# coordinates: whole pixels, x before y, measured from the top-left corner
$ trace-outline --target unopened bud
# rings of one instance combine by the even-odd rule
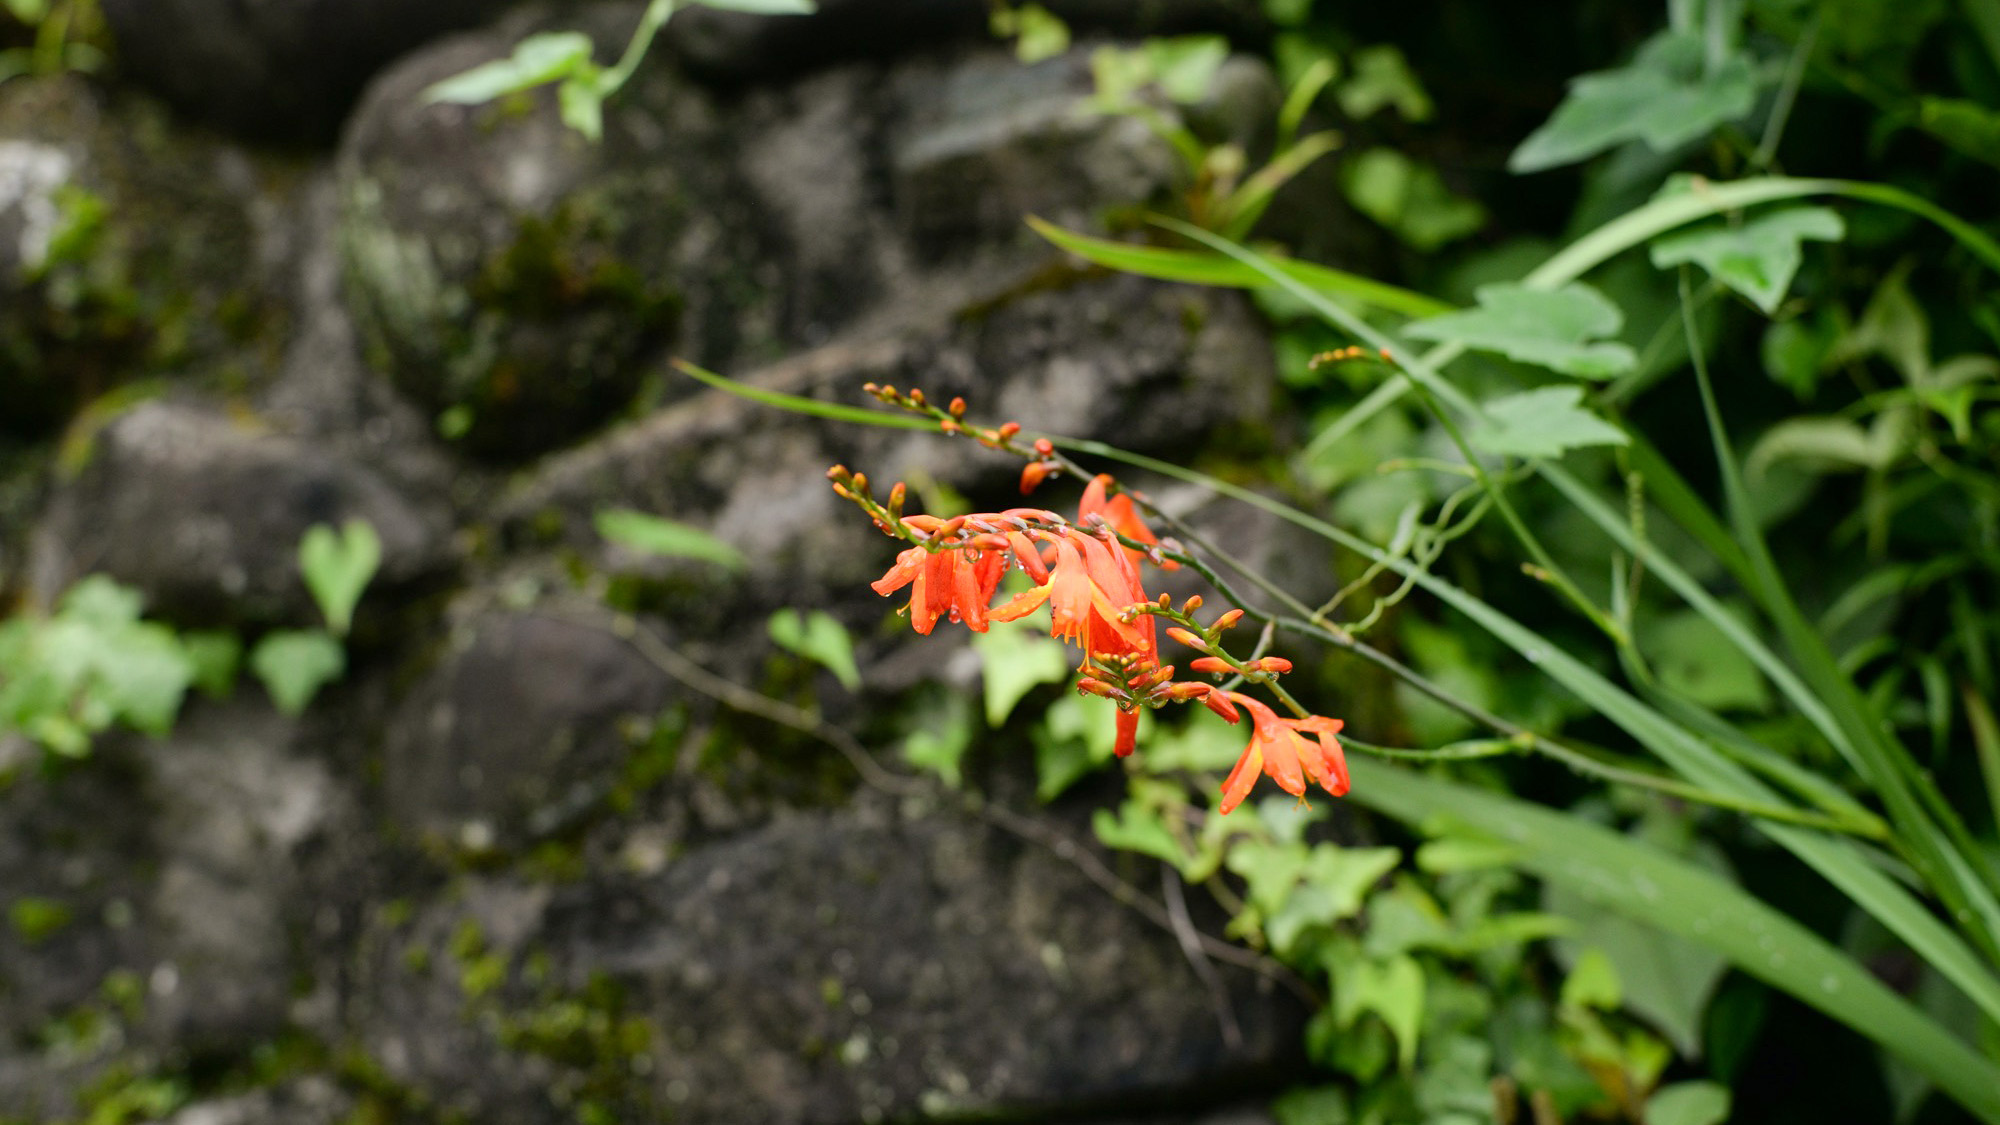
[[[1170,684],[1160,691],[1159,695],[1172,700],[1181,702],[1206,697],[1214,690],[1210,685],[1193,681],[1183,681]]]
[[[877,395],[881,393],[882,387],[874,382],[870,381],[863,384],[863,392],[873,395]]]
[[[1204,604],[1201,596],[1197,594],[1191,596],[1183,603],[1182,610],[1183,614],[1191,614],[1200,608]]]
[[[1053,455],[1054,451],[1053,443],[1048,438],[1039,438],[1034,442],[1033,447],[1036,452],[1045,458]]]
[[[1045,461],[1029,462],[1024,468],[1020,480],[1020,491],[1025,495],[1032,493],[1052,472],[1051,466]]]
[[[1233,627],[1244,617],[1244,611],[1240,609],[1233,609],[1219,616],[1211,628],[1215,630],[1225,630]]]
[[[1160,594],[1156,604],[1163,609],[1171,608],[1171,596],[1164,592]]]
[[[958,535],[965,527],[968,517],[963,514],[950,519],[940,527],[938,533],[940,537],[947,538]]]
[[[1240,715],[1235,705],[1228,697],[1228,693],[1220,691],[1212,691],[1203,697],[1204,704],[1213,712],[1232,724],[1240,721]]]
[[[1080,693],[1112,699],[1127,699],[1126,693],[1104,681],[1088,677],[1081,677],[1074,684]]]
[[[1175,626],[1167,629],[1168,636],[1184,645],[1204,652],[1208,651],[1208,645],[1200,636],[1182,627]]]
[[[907,497],[907,488],[905,482],[899,481],[892,487],[888,498],[887,507],[892,516],[900,516]]]
[[[967,411],[967,404],[962,396],[956,396],[949,402],[948,411],[954,419],[962,419]]]
[[[854,473],[851,479],[851,487],[857,493],[864,496],[870,495],[869,483],[865,473]]]
[[[1211,656],[1204,656],[1191,661],[1189,667],[1196,672],[1215,674],[1229,674],[1235,672],[1235,668],[1226,661],[1220,658]]]
[[[838,482],[844,481],[851,476],[850,472],[843,464],[835,464],[826,471],[826,477],[830,480]]]
[[[919,407],[926,405],[925,393],[920,389],[914,387],[908,394],[908,401],[912,404]]]
[[[1149,688],[1163,684],[1171,679],[1174,669],[1173,665],[1167,665],[1155,669],[1141,677],[1137,677],[1133,681],[1134,686]]]
[[[879,387],[876,392],[878,396],[884,399],[894,399],[900,396],[894,385],[886,384]]]
[[[946,435],[953,436],[963,431],[963,428],[959,422],[954,419],[947,418],[940,421],[940,431]]]
[[[1003,441],[1010,440],[1020,433],[1022,427],[1019,423],[1010,421],[1002,424],[996,431],[998,437]]]
[[[1250,671],[1276,674],[1287,673],[1291,671],[1293,667],[1292,661],[1278,657],[1265,657],[1247,664],[1246,669]]]

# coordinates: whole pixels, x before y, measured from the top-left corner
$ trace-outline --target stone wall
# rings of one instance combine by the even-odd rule
[[[539,93],[480,107],[423,104],[425,85],[505,52],[537,27],[582,27],[610,54],[637,20],[636,3],[508,10],[496,0],[243,5],[224,0],[104,0],[123,53],[123,80],[16,78],[0,88],[0,590],[35,608],[91,572],[136,586],[163,620],[255,633],[311,620],[293,560],[305,527],[359,516],[381,532],[386,557],[350,641],[351,673],[297,720],[280,716],[247,684],[230,702],[191,701],[171,738],[105,738],[88,760],[47,769],[20,743],[0,746],[0,900],[59,903],[63,925],[0,928],[0,1122],[169,1119],[179,1125],[360,1122],[848,1122],[1009,1117],[1104,1122],[1251,1121],[1296,1058],[1302,1005],[1268,978],[1189,962],[1174,934],[1103,890],[1106,872],[1156,890],[1155,865],[1096,853],[1086,818],[1111,790],[1036,808],[1023,754],[982,765],[983,805],[921,783],[869,784],[821,742],[717,704],[681,659],[750,685],[817,690],[825,715],[865,735],[890,693],[929,679],[964,688],[970,670],[942,637],[914,656],[863,584],[887,566],[885,542],[836,506],[820,473],[835,459],[1000,500],[1016,465],[908,433],[825,426],[702,389],[665,365],[676,354],[774,389],[854,403],[865,379],[967,395],[982,412],[1170,454],[1236,425],[1269,426],[1271,362],[1261,323],[1237,295],[1100,275],[1052,253],[1019,223],[1027,212],[1080,228],[1170,190],[1170,153],[1134,121],[1083,116],[1090,44],[1028,68],[982,37],[984,3],[822,0],[822,15],[788,22],[697,11],[609,108],[603,144],[583,142]],[[862,699],[773,663],[762,622],[780,605],[827,607],[854,628],[873,682]],[[708,528],[747,554],[747,574],[632,556],[596,539],[592,513],[631,506]],[[1255,34],[1255,3],[1050,4],[1096,36],[1206,27]],[[1256,120],[1276,97],[1269,75],[1239,59],[1210,118]]]

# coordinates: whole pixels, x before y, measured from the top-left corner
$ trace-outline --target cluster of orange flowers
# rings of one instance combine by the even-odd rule
[[[1335,797],[1348,792],[1348,774],[1337,734],[1341,721],[1317,716],[1287,719],[1253,698],[1196,681],[1173,681],[1174,666],[1161,664],[1153,612],[1170,606],[1165,595],[1155,604],[1143,589],[1141,567],[1149,559],[1171,569],[1175,564],[1158,558],[1156,537],[1140,518],[1129,495],[1110,495],[1111,477],[1099,475],[1087,486],[1074,522],[1044,509],[1022,508],[947,518],[901,514],[902,485],[898,485],[886,510],[866,498],[866,480],[835,467],[835,490],[867,507],[883,530],[913,542],[872,588],[885,596],[909,587],[908,616],[917,632],[928,635],[941,619],[963,623],[975,632],[986,632],[992,622],[1017,620],[1047,603],[1052,615],[1051,634],[1082,649],[1078,690],[1109,699],[1117,706],[1116,751],[1121,757],[1134,751],[1140,709],[1199,699],[1231,724],[1247,709],[1254,727],[1251,740],[1223,786],[1220,812],[1229,813],[1249,793],[1261,771],[1285,790],[1303,799],[1309,778]],[[1281,673],[1291,664],[1271,657],[1241,665],[1206,654],[1191,662],[1192,671],[1213,673]],[[993,604],[1002,578],[1017,565],[1036,584],[998,606]],[[1170,636],[1207,654],[1207,643],[1186,629],[1171,628]],[[1040,457],[1029,465],[1024,492],[1047,475]],[[1240,609],[1221,616],[1215,625],[1225,628],[1241,617]],[[1182,612],[1200,607],[1197,597]]]

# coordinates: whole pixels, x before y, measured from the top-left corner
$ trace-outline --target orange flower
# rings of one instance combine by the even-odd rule
[[[1114,480],[1109,474],[1099,474],[1087,485],[1079,505],[1078,523],[1087,527],[1091,515],[1100,516],[1111,530],[1126,538],[1156,546],[1159,540],[1140,518],[1130,495],[1122,492],[1115,496],[1107,496],[1108,487]],[[1135,565],[1143,557],[1142,553],[1126,547],[1125,552]],[[1180,564],[1165,560],[1161,565],[1165,570],[1178,570]]]
[[[1149,616],[1132,623],[1120,620],[1119,613],[1146,597],[1105,542],[1091,535],[1072,533],[1051,536],[1056,556],[1047,582],[990,611],[991,619],[1009,621],[1026,615],[1045,602],[1051,606],[1053,625],[1050,635],[1074,641],[1083,649],[1086,661],[1094,655],[1158,655]]]
[[[1007,566],[1007,552],[962,548],[949,548],[933,551],[917,545],[902,552],[889,572],[870,586],[884,596],[913,583],[911,600],[907,608],[914,628],[920,634],[929,634],[940,617],[962,622],[975,632],[988,631],[989,606]]]
[[[1308,776],[1334,797],[1343,796],[1351,787],[1343,753],[1336,736],[1344,722],[1315,715],[1304,719],[1282,719],[1264,703],[1236,692],[1217,692],[1251,712],[1253,735],[1241,758],[1223,784],[1220,812],[1226,814],[1234,809],[1251,790],[1261,769],[1286,791],[1303,799]],[[1308,742],[1303,733],[1317,735],[1317,745]]]

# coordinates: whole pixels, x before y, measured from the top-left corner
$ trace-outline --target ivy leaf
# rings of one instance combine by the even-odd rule
[[[1399,49],[1392,45],[1379,45],[1356,51],[1351,59],[1353,74],[1338,88],[1337,97],[1345,114],[1358,120],[1368,117],[1385,107],[1393,106],[1406,121],[1417,123],[1429,120],[1433,111],[1433,103]]]
[[[1732,1106],[1732,1097],[1728,1088],[1717,1083],[1704,1081],[1692,1081],[1673,1084],[1657,1090],[1647,1101],[1643,1118],[1645,1125],[1720,1125],[1728,1119]]]
[[[1513,153],[1508,166],[1515,173],[1529,173],[1570,164],[1631,140],[1641,140],[1656,152],[1666,152],[1752,111],[1760,84],[1752,59],[1741,51],[1726,57],[1712,73],[1704,73],[1706,48],[1700,36],[1680,32],[1664,32],[1648,41],[1628,67],[1583,75],[1573,80],[1567,97],[1546,123],[1532,133]]]
[[[995,629],[983,634],[974,634],[970,643],[981,658],[985,716],[989,726],[996,728],[1002,725],[1022,698],[1039,685],[1064,681],[1069,675],[1068,653],[1064,646],[1047,636],[1024,629]]]
[[[194,667],[173,631],[165,625],[150,622],[133,625],[101,637],[93,660],[96,690],[115,714],[136,730],[155,735],[168,734],[187,690],[194,678]]]
[[[845,627],[828,613],[816,610],[803,616],[796,609],[784,608],[773,614],[768,623],[768,633],[775,643],[830,670],[847,690],[854,691],[860,687],[861,679],[854,655],[851,637]]]
[[[1166,825],[1158,810],[1127,798],[1116,815],[1102,807],[1094,812],[1092,824],[1095,835],[1107,847],[1153,856],[1178,869],[1185,870],[1191,860]]]
[[[1219,35],[1195,35],[1178,37],[1147,39],[1142,46],[1150,63],[1154,81],[1169,99],[1180,104],[1195,104],[1207,97],[1217,71],[1227,59],[1229,51],[1228,41]]]
[[[1265,929],[1275,950],[1289,955],[1302,935],[1312,926],[1326,926],[1358,914],[1368,892],[1401,861],[1398,848],[1342,848],[1327,844],[1315,846],[1299,874],[1299,882],[1270,916]]]
[[[250,667],[263,683],[279,711],[290,716],[301,715],[319,690],[343,674],[346,666],[345,653],[338,641],[324,630],[275,631],[264,636],[254,648],[249,658]]]
[[[1414,161],[1394,149],[1374,148],[1350,160],[1344,168],[1343,186],[1350,204],[1385,227],[1413,249],[1427,252],[1478,231],[1487,221],[1487,212],[1478,202],[1453,194],[1433,165]]]
[[[1795,207],[1768,213],[1736,227],[1713,223],[1655,240],[1650,253],[1653,266],[1663,269],[1690,261],[1699,265],[1715,279],[1753,302],[1766,316],[1775,313],[1802,261],[1802,240],[1840,241],[1846,230],[1838,214],[1825,207]]]
[[[1469,431],[1468,440],[1475,448],[1490,454],[1528,458],[1559,457],[1571,449],[1590,446],[1628,444],[1628,435],[1580,405],[1582,389],[1574,386],[1552,386],[1523,392],[1488,401],[1485,405],[1487,417]]]
[[[424,96],[431,103],[478,104],[509,93],[522,91],[582,74],[595,69],[592,40],[580,31],[537,33],[521,40],[510,57],[488,62],[430,86]]]
[[[910,766],[936,774],[949,788],[957,789],[962,783],[961,761],[972,743],[974,733],[970,708],[962,695],[938,693],[927,695],[912,718],[913,729],[904,742],[901,754]]]
[[[714,563],[733,571],[741,571],[748,563],[735,547],[698,528],[631,509],[600,509],[593,518],[594,527],[602,538],[618,546],[643,554],[692,559]]]
[[[1503,354],[1514,360],[1581,378],[1604,381],[1633,368],[1637,355],[1623,343],[1595,342],[1620,332],[1624,318],[1618,307],[1596,290],[1582,283],[1571,283],[1553,291],[1533,290],[1513,282],[1482,286],[1476,292],[1478,307],[1424,319],[1407,326],[1404,333],[1414,339],[1458,343],[1473,349]]]
[[[337,636],[345,636],[351,626],[353,612],[363,592],[379,568],[382,555],[381,540],[371,524],[359,519],[350,519],[338,532],[324,524],[316,524],[309,528],[301,539],[298,556],[301,573],[331,632]]]
[[[188,632],[182,635],[181,643],[191,665],[193,686],[212,698],[226,698],[232,691],[242,658],[242,644],[233,633],[217,630]]]
[[[558,105],[563,123],[592,142],[601,141],[603,129],[603,93],[592,77],[573,77],[562,82],[558,89]]]
[[[1329,966],[1335,979],[1334,1006],[1336,1022],[1348,1028],[1365,1012],[1374,1012],[1386,1024],[1397,1042],[1399,1064],[1406,1072],[1414,1063],[1425,1002],[1425,981],[1421,967],[1409,955],[1399,955],[1384,961],[1356,960]]]

